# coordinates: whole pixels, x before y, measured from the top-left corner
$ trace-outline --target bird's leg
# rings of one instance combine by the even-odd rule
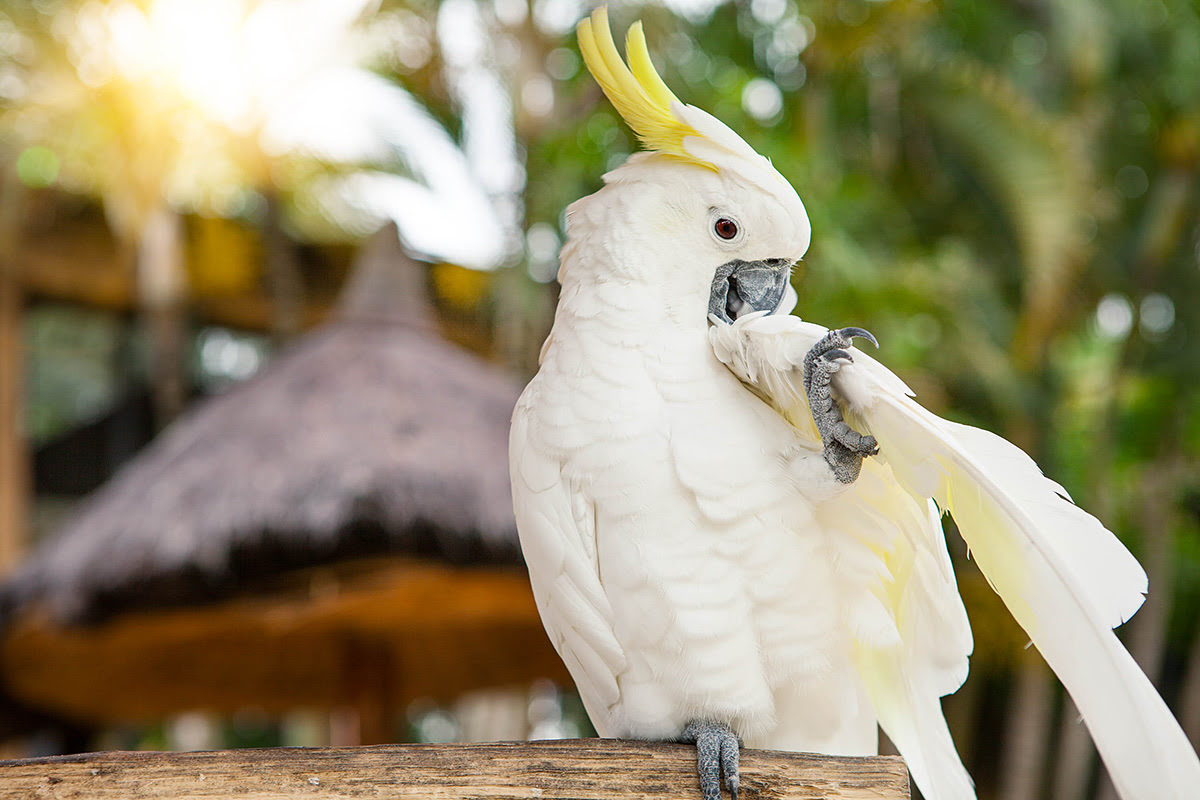
[[[733,800],[737,800],[739,784],[739,750],[742,741],[729,726],[719,722],[695,720],[686,725],[681,734],[679,741],[694,744],[697,749],[697,763],[703,800],[721,800],[721,774],[725,775],[725,783]]]
[[[870,333],[860,328],[844,328],[830,331],[810,349],[803,362],[803,380],[811,412],[824,446],[823,455],[838,481],[845,484],[853,483],[858,477],[864,457],[879,452],[875,437],[858,433],[845,422],[840,408],[832,396],[831,377],[845,364],[854,361],[848,351],[854,337],[866,338],[878,347],[878,343]]]

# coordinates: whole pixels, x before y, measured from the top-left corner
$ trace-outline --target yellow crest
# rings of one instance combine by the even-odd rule
[[[671,109],[671,104],[679,102],[657,72],[650,58],[641,22],[633,23],[628,32],[626,42],[628,67],[618,52],[611,31],[605,7],[600,7],[578,24],[577,33],[583,59],[609,100],[646,147],[715,170],[716,166],[689,155],[683,145],[684,137],[698,135],[694,128],[680,120]]]

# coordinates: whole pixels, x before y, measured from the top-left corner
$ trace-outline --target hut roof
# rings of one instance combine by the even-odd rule
[[[393,229],[382,231],[369,245],[337,319],[300,340],[258,376],[198,406],[180,418],[83,505],[77,517],[36,551],[0,589],[0,602],[8,613],[33,605],[46,608],[59,623],[95,622],[125,611],[222,599],[291,570],[359,557],[402,554],[428,556],[459,564],[520,563],[507,472],[507,429],[518,388],[498,370],[432,334],[424,304],[413,300],[420,268],[402,254]],[[380,300],[394,297],[393,314]]]

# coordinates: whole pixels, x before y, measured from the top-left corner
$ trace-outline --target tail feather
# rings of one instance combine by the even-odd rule
[[[954,518],[980,568],[1072,696],[1122,797],[1126,800],[1179,800],[1195,796],[1200,786],[1200,761],[1166,704],[1111,630],[1139,606],[1146,586],[1145,573],[1120,542],[1093,517],[1072,504],[1058,485],[1043,477],[1033,462],[1015,446],[991,434],[942,421],[907,398],[893,398],[893,402],[877,403],[870,413],[871,427],[898,478],[913,491],[933,486],[932,495]]]

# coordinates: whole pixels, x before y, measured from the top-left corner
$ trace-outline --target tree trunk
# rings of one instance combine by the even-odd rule
[[[1095,749],[1086,727],[1081,720],[1079,711],[1070,697],[1065,697],[1061,725],[1060,726],[1059,753],[1052,785],[1052,797],[1056,800],[1084,800],[1095,757]]]
[[[1041,659],[1037,658],[1028,662],[1019,672],[1008,724],[1003,742],[1005,751],[999,796],[1003,800],[1031,800],[1039,796],[1049,736],[1053,706],[1053,685],[1049,671]]]
[[[1178,716],[1187,735],[1193,746],[1200,750],[1200,633],[1197,633],[1189,652],[1185,677],[1180,699]]]
[[[144,325],[148,335],[150,351],[150,372],[157,426],[161,428],[175,418],[183,408],[186,394],[186,330],[184,314],[184,299],[186,283],[183,260],[181,220],[170,208],[162,207],[152,215],[140,233],[137,252],[137,278]]]
[[[1151,469],[1143,479],[1140,494],[1140,520],[1147,551],[1143,560],[1149,580],[1149,590],[1144,604],[1132,621],[1127,643],[1129,651],[1152,682],[1158,683],[1166,645],[1173,585],[1174,530],[1178,522],[1175,516],[1174,496],[1179,474],[1175,457],[1161,453],[1163,463],[1159,469]],[[1109,776],[1104,774],[1097,795],[1098,800],[1120,800]]]
[[[19,560],[25,549],[28,538],[28,461],[22,428],[23,383],[22,374],[23,352],[21,318],[22,306],[20,264],[17,254],[19,242],[20,185],[12,176],[6,175],[0,185],[0,575],[7,573]]]

